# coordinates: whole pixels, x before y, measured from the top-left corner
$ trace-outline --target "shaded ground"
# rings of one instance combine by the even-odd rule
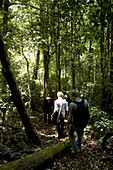
[[[96,142],[91,139],[87,139],[85,140],[84,141],[83,150],[82,154],[77,155],[71,153],[71,148],[65,153],[54,160],[53,161],[53,165],[51,166],[49,165],[44,169],[53,170],[61,169],[66,170],[92,170],[113,170],[113,158],[109,158],[103,150],[101,150],[100,146],[96,144]],[[41,146],[32,145],[25,142],[27,140],[22,140],[22,132],[15,133],[15,137],[13,133],[13,137],[10,136],[11,139],[7,139],[5,143],[7,147],[6,148],[6,149],[0,156],[2,155],[2,164],[13,160],[18,159],[27,155],[33,153],[50,146],[51,145],[60,142],[57,138],[57,134],[56,129],[54,125],[45,125],[45,124],[43,120],[43,113],[39,113],[35,112],[31,116],[31,120],[34,126],[41,141]],[[66,122],[65,124],[65,138],[63,139],[67,138],[67,133]],[[11,142],[9,145],[9,141]]]
[[[54,164],[52,168],[49,168],[52,170],[57,169],[74,170],[113,170],[113,157],[112,159],[107,157],[99,148],[95,146],[96,147],[90,148],[86,147],[83,152],[82,154],[78,155],[73,155],[70,153],[69,152],[64,155],[64,156],[59,159],[56,159],[54,162]]]
[[[77,154],[72,154],[71,151],[72,148],[70,148],[70,150],[63,155],[62,155],[58,158],[54,160],[52,168],[51,166],[49,166],[45,169],[50,170],[48,169],[55,170],[76,170],[113,170],[113,158],[108,157],[108,156],[105,151],[102,150],[99,144],[97,146],[96,142],[91,139],[88,139],[84,140],[83,150],[82,154],[76,155]],[[47,146],[50,144],[59,142],[57,139],[57,135],[55,127],[52,125],[45,125],[43,121],[43,116],[42,114],[40,117],[41,118],[40,122],[42,122],[39,127],[39,129],[43,129],[41,131],[42,134],[43,132],[43,136],[41,136],[41,140],[43,144],[43,145]],[[65,135],[67,138],[67,133],[66,122],[65,125]],[[45,139],[44,133],[47,137],[48,135],[48,141],[46,137]]]

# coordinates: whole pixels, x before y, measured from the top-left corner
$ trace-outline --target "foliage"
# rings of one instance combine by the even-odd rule
[[[40,84],[36,81],[31,81],[30,83],[31,97],[31,109],[39,111],[41,111],[42,107],[42,101],[43,103],[42,98],[43,88],[41,84]]]
[[[98,140],[102,137],[108,132],[113,130],[113,120],[112,120],[113,118],[109,116],[106,112],[101,111],[98,107],[94,107],[92,108],[91,109],[91,117],[89,122],[89,126],[86,129],[86,131],[90,131],[87,133],[91,133],[90,134],[94,139]]]
[[[73,83],[72,72],[75,71],[75,87],[79,89],[83,97],[87,99],[90,104],[91,112],[91,118],[87,130],[95,139],[99,139],[108,131],[113,129],[112,120],[109,120],[109,115],[105,112],[103,112],[102,102],[105,101],[106,107],[110,106],[112,108],[113,104],[112,89],[113,84],[112,75],[112,63],[113,54],[112,50],[113,38],[112,31],[113,27],[112,18],[112,5],[111,1],[85,0],[78,1],[78,0],[54,1],[52,0],[48,1],[42,0],[38,1],[34,0],[30,0],[18,1],[10,0],[8,6],[5,0],[0,11],[0,32],[3,36],[5,44],[7,48],[7,52],[12,64],[13,69],[25,106],[29,102],[32,110],[42,111],[44,88],[44,77],[43,52],[44,50],[48,52],[50,57],[49,73],[48,78],[48,90],[51,95],[51,97],[55,99],[59,81],[61,86],[61,90],[65,93],[69,93]],[[19,117],[11,98],[11,94],[8,86],[2,75],[2,67],[0,64],[0,74],[1,78],[0,85],[0,121],[4,126],[14,128],[23,128]],[[37,74],[38,76],[36,80],[33,79],[33,72],[35,64],[35,59],[38,49],[40,52],[40,57],[38,65]],[[6,131],[4,133],[6,136],[5,140],[10,143],[10,138],[15,140],[14,131],[8,135]],[[17,141],[20,146],[23,140],[20,135]],[[13,152],[4,147],[4,154],[8,150],[9,155]],[[61,72],[60,80],[58,76],[58,71]],[[8,11],[6,11],[6,7],[8,7]],[[59,65],[59,71],[58,68],[58,63]]]
[[[80,2],[76,1],[61,1],[63,2],[55,1],[45,1],[41,0],[36,3],[35,0],[31,1],[25,1],[15,2],[12,0],[9,5],[7,37],[8,51],[14,70],[17,79],[20,86],[20,90],[27,92],[26,87],[23,89],[22,85],[27,83],[29,78],[32,79],[33,72],[33,68],[35,64],[35,56],[38,49],[41,51],[39,66],[38,70],[43,69],[43,60],[42,51],[49,49],[49,53],[51,57],[51,61],[49,69],[49,73],[50,85],[48,85],[49,89],[48,90],[55,94],[52,95],[55,96],[58,78],[56,72],[57,65],[56,58],[58,52],[57,49],[57,44],[61,43],[60,44],[60,52],[61,86],[61,90],[65,91],[69,91],[70,88],[72,88],[72,75],[71,70],[72,54],[73,52],[75,60],[74,63],[75,76],[76,82],[76,86],[83,90],[84,90],[84,84],[91,84],[95,87],[95,83],[100,85],[102,80],[101,73],[100,43],[99,42],[101,37],[100,30],[101,32],[100,13],[100,4],[96,1],[84,1],[84,0]],[[103,9],[107,15],[109,6],[111,9],[111,4],[106,2],[103,5]],[[37,80],[41,80],[41,86],[43,86],[43,81],[44,79],[39,72]],[[27,65],[24,54],[27,58],[29,65],[29,76],[28,78]],[[3,21],[0,29],[6,28]],[[73,28],[71,33],[71,19],[73,24],[72,26]],[[60,33],[58,38],[58,26]],[[90,40],[91,42],[91,52],[90,49]],[[89,91],[88,87],[87,85],[86,90]],[[56,78],[52,78],[54,74]],[[59,20],[59,27],[58,24],[58,18]],[[99,98],[97,102],[99,104]],[[100,93],[98,98],[101,96]],[[98,90],[95,92],[98,93]],[[95,99],[94,92],[93,94]]]

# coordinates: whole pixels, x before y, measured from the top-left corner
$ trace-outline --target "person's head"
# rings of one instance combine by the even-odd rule
[[[51,98],[49,92],[46,97],[47,99],[50,98]]]
[[[79,97],[79,91],[77,89],[73,89],[71,92],[71,95],[75,98]]]
[[[60,96],[62,99],[63,95],[63,94],[60,90],[58,93],[57,91],[57,95],[58,99]]]
[[[50,97],[50,94],[48,92],[47,97]]]

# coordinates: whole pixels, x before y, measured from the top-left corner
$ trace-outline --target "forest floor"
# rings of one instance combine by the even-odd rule
[[[8,142],[6,142],[2,145],[0,146],[4,147],[2,153],[0,153],[0,156],[2,156],[1,161],[2,159],[1,164],[3,164],[19,158],[24,157],[29,154],[31,154],[38,151],[50,146],[50,145],[55,144],[62,141],[68,138],[67,133],[67,126],[65,122],[65,126],[64,135],[65,133],[64,139],[60,140],[60,141],[57,139],[57,135],[56,128],[53,124],[49,125],[51,124],[46,125],[44,122],[43,117],[43,113],[41,113],[35,112],[34,114],[30,116],[32,123],[35,128],[41,142],[40,146],[30,144],[26,142],[25,137],[23,141],[22,136],[22,132],[17,132],[19,133],[14,135],[13,133],[13,139],[11,136],[7,139],[4,140]],[[67,152],[66,153],[58,157],[60,158],[55,158],[52,167],[48,165],[45,169],[48,170],[55,170],[59,169],[64,170],[113,170],[113,157],[108,157],[106,154],[97,143],[93,139],[85,137],[83,143],[83,152],[80,154],[75,154],[71,153],[71,149]]]
[[[61,157],[55,159],[52,167],[50,167],[48,166],[47,170],[68,170],[113,170],[113,157],[109,157],[101,148],[99,144],[96,143],[93,139],[84,137],[83,146],[83,152],[80,154],[79,155],[71,153],[71,149],[70,147],[70,151],[66,152],[63,156],[61,154]],[[45,125],[44,121],[43,121],[43,115],[41,115],[42,118],[39,120],[42,120],[38,122],[42,123],[39,126],[39,130],[41,129],[41,133],[44,134],[41,136],[41,140],[43,144],[45,147],[49,145],[47,144],[51,144],[59,142],[59,141],[57,138],[57,134],[56,129],[54,125]],[[67,133],[67,123],[65,123],[65,128],[64,133],[65,135],[64,139],[68,138]],[[48,136],[48,141],[47,139]],[[39,133],[39,131],[37,132]],[[45,134],[47,135],[44,135]]]

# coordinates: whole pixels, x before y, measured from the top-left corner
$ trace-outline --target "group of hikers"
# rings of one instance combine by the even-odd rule
[[[64,137],[64,121],[66,117],[68,121],[68,136],[74,153],[81,153],[82,151],[81,145],[84,132],[84,129],[87,125],[90,117],[89,106],[87,100],[81,98],[78,90],[77,89],[73,89],[71,92],[71,99],[69,99],[67,95],[64,95],[61,91],[57,92],[57,98],[54,102],[51,98],[49,93],[46,98],[45,97],[43,106],[44,116],[44,120],[45,124],[49,124],[54,123],[56,126],[57,131],[58,135],[58,139],[60,139]],[[76,133],[76,139],[75,136],[75,131]]]

